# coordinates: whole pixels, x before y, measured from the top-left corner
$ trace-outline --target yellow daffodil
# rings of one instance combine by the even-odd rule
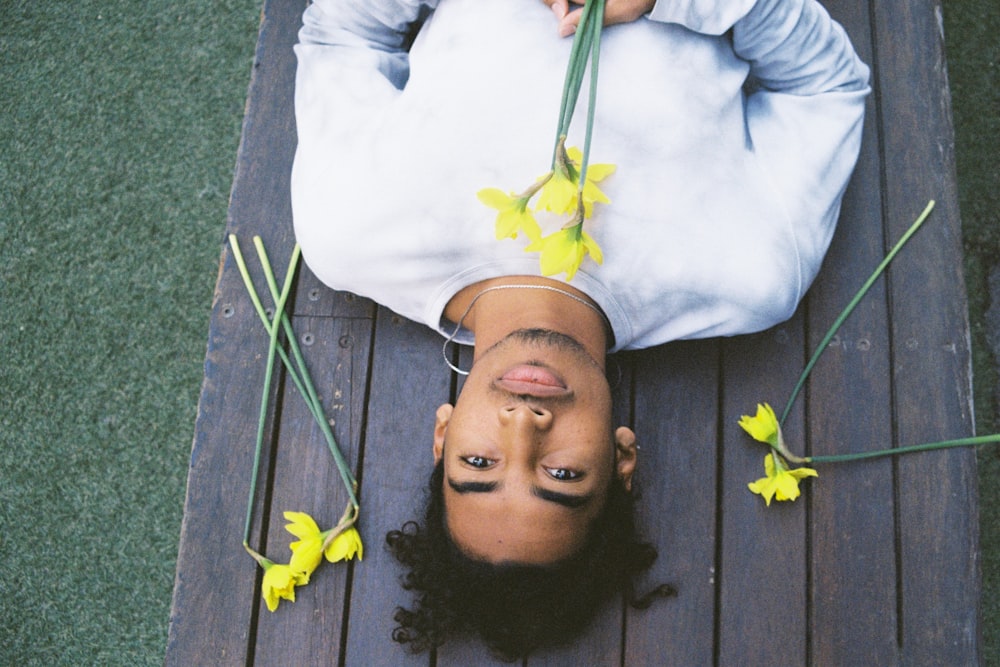
[[[578,223],[542,238],[526,247],[525,251],[537,251],[541,253],[540,258],[541,270],[544,275],[552,275],[565,272],[567,281],[571,280],[581,263],[585,255],[589,254],[596,263],[600,264],[603,260],[602,252],[598,244],[587,232],[583,231],[582,223]]]
[[[308,576],[303,573],[294,571],[289,565],[277,564],[262,558],[261,563],[265,570],[262,585],[262,595],[269,610],[273,612],[277,609],[280,599],[285,599],[294,602],[295,598],[294,586],[305,584],[308,580]]]
[[[549,211],[561,215],[571,213],[576,210],[578,199],[578,189],[577,178],[571,173],[568,165],[557,165],[553,172],[552,176],[541,189],[536,209],[540,211]]]
[[[541,235],[541,230],[532,213],[527,207],[529,201],[538,188],[530,189],[527,196],[513,193],[507,194],[496,188],[486,188],[476,193],[479,200],[486,205],[498,211],[495,233],[498,240],[506,238],[516,238],[518,231],[522,232],[532,241],[537,240]]]
[[[754,417],[746,415],[741,417],[739,424],[753,439],[769,444],[775,448],[779,443],[780,427],[775,413],[768,403],[757,404],[757,411]]]
[[[352,526],[336,536],[330,544],[326,547],[325,552],[326,559],[331,562],[337,562],[343,560],[351,560],[356,554],[359,561],[363,559],[363,545],[358,530]]]
[[[766,505],[770,505],[772,497],[779,501],[792,501],[800,495],[799,481],[806,477],[818,477],[817,471],[810,468],[789,469],[787,465],[781,457],[769,452],[764,459],[766,476],[748,485],[749,490],[764,497]]]
[[[616,165],[608,163],[604,164],[589,164],[582,192],[585,218],[591,218],[594,203],[610,203],[610,199],[595,184],[601,181],[616,170]],[[577,147],[570,147],[567,152],[573,169],[582,164],[582,153]],[[577,173],[575,181],[579,182],[579,174]]]
[[[308,579],[321,561],[323,552],[323,544],[326,534],[321,531],[313,518],[304,512],[284,512],[284,518],[290,521],[286,526],[286,530],[300,539],[289,545],[292,552],[289,567],[296,572],[304,573]]]
[[[536,209],[548,211],[558,214],[566,214],[574,212],[580,204],[580,170],[582,163],[582,153],[578,148],[572,147],[564,151],[557,149],[557,157],[552,176],[542,187]],[[584,218],[591,218],[594,203],[610,203],[610,199],[595,185],[616,170],[614,164],[592,164],[588,166],[586,179],[583,185],[582,196]]]

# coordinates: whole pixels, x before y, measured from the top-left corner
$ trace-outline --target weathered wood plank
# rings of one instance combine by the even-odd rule
[[[968,324],[962,270],[961,232],[958,211],[949,97],[944,56],[940,2],[891,1],[874,3],[875,37],[878,47],[878,92],[883,118],[888,119],[882,136],[886,163],[885,213],[891,238],[897,238],[929,198],[939,201],[932,218],[910,244],[889,276],[892,317],[894,409],[897,442],[902,445],[971,435],[974,427],[971,415]],[[980,660],[978,614],[979,567],[976,553],[978,540],[975,453],[971,448],[964,451],[935,452],[904,457],[898,462],[900,535],[902,553],[901,592],[903,659],[907,664],[974,664]]]
[[[322,530],[336,525],[346,506],[348,496],[327,443],[298,390],[287,381],[281,406],[280,429],[275,460],[266,553],[276,562],[286,562],[289,557],[288,545],[294,538],[285,529],[284,511],[299,511],[311,514]],[[368,371],[372,324],[371,320],[296,317],[293,325],[311,375],[344,458],[357,470]],[[350,570],[357,562],[329,564],[324,561],[313,575],[308,585],[297,589],[295,603],[282,602],[277,612],[269,613],[259,601],[254,665],[305,665],[320,662],[336,664],[340,647],[339,636],[343,625]]]
[[[898,603],[894,465],[890,459],[862,463],[819,466],[821,478],[809,484],[810,512],[810,661],[814,664],[898,664]],[[811,454],[837,454],[887,447],[892,443],[889,362],[890,347],[885,281],[878,282],[826,350],[813,372],[809,384],[807,442],[793,445],[801,452],[807,443]],[[808,355],[815,351],[826,331],[887,251],[881,207],[880,127],[875,96],[868,101],[862,152],[842,207],[838,230],[808,304]],[[874,63],[869,3],[850,0],[827,2],[832,15],[846,28],[865,63]]]
[[[427,328],[408,321],[383,308],[378,308],[364,451],[364,467],[361,481],[362,535],[367,547],[364,562],[355,569],[351,593],[345,657],[348,665],[427,665],[430,657],[410,655],[390,639],[395,624],[391,617],[397,606],[411,606],[411,595],[398,584],[402,571],[383,544],[387,530],[400,528],[404,522],[417,518],[427,480],[433,466],[432,452],[434,417],[437,406],[450,400],[450,372],[440,358],[440,337]]]
[[[895,664],[898,659],[894,464],[889,458],[856,463],[817,465],[821,478],[809,482],[811,587],[810,598],[811,654],[814,664]],[[808,386],[808,427],[805,442],[790,444],[797,451],[821,455],[866,451],[891,446],[891,386],[889,380],[889,342],[884,281],[875,286],[832,341],[813,370]],[[881,226],[877,225],[879,208],[869,200],[878,196],[877,177],[862,166],[844,203],[841,227],[824,272],[809,300],[809,350],[810,355],[856,290],[884,256]]]
[[[656,664],[704,665],[713,663],[715,626],[717,523],[718,399],[719,353],[717,341],[682,342],[630,355],[635,367],[634,425],[640,449],[636,477],[640,523],[644,536],[659,550],[658,558],[640,586],[641,593],[666,582],[678,590],[677,598],[656,601],[648,610],[627,610],[625,665]]]
[[[718,610],[718,659],[720,664],[806,664],[807,604],[806,502],[776,503],[767,508],[762,498],[749,492],[746,484],[764,476],[763,462],[767,447],[753,441],[737,425],[741,415],[753,413],[757,403],[767,401],[781,406],[803,365],[802,309],[793,319],[767,332],[723,341],[721,426],[722,453],[720,484],[721,545]],[[794,441],[802,441],[802,404],[798,404],[786,423],[785,435]]]
[[[214,311],[227,314],[212,321],[204,381],[195,430],[195,441],[191,457],[166,657],[166,665],[190,665],[202,660],[240,664],[245,660],[256,593],[256,565],[244,552],[241,545],[257,424],[267,340],[261,331],[249,326],[257,320],[249,301],[242,299],[218,300]],[[266,479],[268,468],[266,458],[262,476]]]

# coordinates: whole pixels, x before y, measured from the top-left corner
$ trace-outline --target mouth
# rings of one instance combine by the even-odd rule
[[[509,393],[543,398],[563,396],[571,393],[562,379],[557,375],[547,368],[535,365],[519,365],[509,369],[496,381],[496,385]]]

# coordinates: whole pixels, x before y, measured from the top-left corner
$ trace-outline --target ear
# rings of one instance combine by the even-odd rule
[[[437,409],[435,422],[433,452],[435,466],[442,457],[445,436],[450,419],[454,408],[451,404],[443,404]]]
[[[622,481],[627,491],[631,491],[632,485],[632,478],[637,460],[637,453],[636,438],[634,432],[629,428],[622,426],[615,431],[616,455],[616,471],[618,476]]]

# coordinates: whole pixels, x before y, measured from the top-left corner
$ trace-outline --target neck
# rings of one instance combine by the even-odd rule
[[[508,276],[472,284],[460,291],[449,302],[445,310],[445,317],[456,323],[471,306],[461,323],[475,334],[474,360],[478,358],[481,351],[488,349],[514,331],[524,329],[547,329],[570,336],[582,344],[592,358],[603,368],[609,339],[606,321],[593,301],[584,293],[564,283],[542,277],[526,276]],[[539,289],[499,289],[483,293],[489,289],[506,285],[541,285],[556,289],[561,292]],[[564,294],[570,294],[591,304],[592,308]]]

